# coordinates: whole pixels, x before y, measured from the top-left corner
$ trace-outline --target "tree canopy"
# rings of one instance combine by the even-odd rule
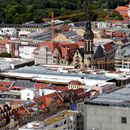
[[[2,52],[1,54],[0,52],[0,57],[5,57],[10,58],[11,56],[12,55],[6,52]]]
[[[55,16],[63,16],[67,14],[71,14],[81,12],[90,11],[89,13],[92,19],[92,20],[96,20],[100,16],[100,12],[105,13],[101,10],[106,9],[112,9],[116,8],[117,5],[124,5],[128,3],[130,1],[128,0],[4,0],[0,0],[0,23],[12,23],[16,24],[21,23],[32,21],[33,21],[37,23],[42,22],[42,19],[50,17],[51,12],[53,11]],[[69,18],[69,20],[74,21],[78,21],[87,19],[86,18],[86,16],[77,16],[73,18]],[[118,18],[117,14],[116,13],[116,17],[114,13],[114,18]],[[88,1],[91,3],[89,4],[88,5]],[[91,9],[92,11],[88,10]]]

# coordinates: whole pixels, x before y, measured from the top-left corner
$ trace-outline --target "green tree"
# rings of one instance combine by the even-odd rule
[[[62,16],[75,13],[82,12],[86,12],[86,16],[82,16],[82,17],[77,16],[73,18],[71,18],[69,19],[74,21],[74,20],[78,21],[88,19],[88,13],[91,20],[95,20],[96,18],[101,19],[103,19],[103,17],[99,17],[103,14],[99,14],[99,12],[104,14],[104,9],[113,9],[117,7],[117,5],[125,5],[130,1],[128,0],[0,0],[0,23],[21,23],[30,21],[41,22],[42,22],[42,19],[45,18],[49,17],[51,13],[51,11],[54,11],[55,16]],[[111,16],[114,19],[120,19],[120,17],[114,14]]]
[[[110,19],[115,20],[122,20],[123,19],[119,13],[115,11],[111,13],[113,14],[110,15]]]
[[[10,59],[11,55],[11,54],[6,52],[2,52],[1,54],[0,52],[0,57],[9,57]]]

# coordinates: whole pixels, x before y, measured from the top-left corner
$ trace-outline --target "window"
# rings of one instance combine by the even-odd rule
[[[66,124],[66,120],[65,119],[64,124]]]
[[[121,123],[125,123],[126,125],[127,121],[127,118],[125,117],[121,117]]]
[[[30,98],[27,98],[27,100],[30,100]]]
[[[57,124],[53,127],[56,128],[58,127],[58,124]]]
[[[27,96],[29,96],[29,93],[27,93]]]

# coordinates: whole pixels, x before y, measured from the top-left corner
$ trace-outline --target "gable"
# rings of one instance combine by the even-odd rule
[[[78,55],[78,58],[83,59],[83,58],[79,50],[77,49],[74,55],[73,59],[75,59]]]
[[[104,51],[102,47],[103,46],[98,46],[98,47],[94,55],[94,59],[101,58],[105,56]]]
[[[60,52],[59,52],[58,48],[55,48],[53,54],[55,56],[60,56]]]

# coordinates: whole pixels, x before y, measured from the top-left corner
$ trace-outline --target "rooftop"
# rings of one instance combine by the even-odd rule
[[[123,11],[127,12],[128,11],[128,7],[126,6],[119,6],[115,9],[118,11]]]
[[[39,24],[33,23],[27,22],[29,23],[26,23],[22,24],[22,27],[30,27],[28,28],[36,27],[34,28],[38,27],[36,28],[41,28],[50,26],[51,22],[37,23]],[[54,24],[56,25],[61,24],[65,23],[64,22],[60,20],[54,20]]]
[[[130,84],[129,84],[124,88],[122,88],[117,90],[110,93],[99,95],[98,97],[90,99],[87,99],[85,102],[85,104],[102,105],[109,106],[119,106],[126,107],[130,107],[130,99],[129,101],[130,97]]]
[[[16,82],[12,85],[14,86],[26,88],[34,88],[35,82],[32,82],[28,80],[16,80]]]
[[[48,69],[44,67],[37,66],[33,66],[27,67],[28,66],[24,67],[14,70],[12,70],[8,72],[8,75],[12,73],[19,74],[26,74],[25,76],[25,78],[27,74],[32,74],[32,76],[42,77],[42,75],[44,75],[49,76],[49,75],[53,76],[57,76],[61,77],[62,76],[70,78],[68,77],[72,76],[70,77],[75,77],[82,78],[80,77],[87,79],[102,80],[109,80],[113,78],[108,77],[103,74],[98,74],[100,75],[96,74],[88,74],[82,73],[84,74],[73,73],[75,72],[71,73],[64,73],[53,70]]]
[[[65,111],[58,113],[58,114],[53,116],[49,118],[44,121],[44,125],[47,126],[53,124],[62,120],[66,117],[69,116],[73,115],[77,112],[71,111]]]
[[[20,99],[8,98],[0,98],[0,104],[4,104],[9,103],[11,105],[15,105],[13,104],[17,105],[21,104],[19,105],[24,104],[25,104],[29,101],[24,101]]]
[[[0,58],[0,64],[7,63],[17,65],[15,64],[20,64],[25,63],[29,61],[34,61],[32,60],[27,60],[19,58]]]

